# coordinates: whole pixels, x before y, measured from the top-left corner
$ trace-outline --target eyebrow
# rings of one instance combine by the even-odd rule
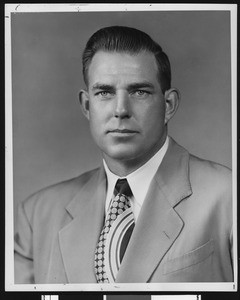
[[[135,90],[143,88],[149,88],[154,89],[154,85],[152,83],[148,82],[143,81],[145,82],[134,83],[130,84],[127,89],[130,90]]]
[[[154,85],[151,83],[147,81],[143,81],[145,82],[133,83],[131,83],[131,84],[127,86],[127,90],[136,90],[142,88],[149,88],[154,89]],[[107,84],[97,83],[93,85],[92,90],[115,90],[115,87],[109,84]]]
[[[114,87],[112,85],[106,84],[96,83],[96,85],[95,83],[91,89],[94,90],[114,90]]]

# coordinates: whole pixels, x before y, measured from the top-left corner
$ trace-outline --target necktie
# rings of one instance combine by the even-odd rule
[[[106,283],[115,282],[116,276],[129,241],[134,225],[134,218],[129,199],[133,195],[126,179],[119,179],[116,184],[113,197],[111,203],[106,219],[105,223],[101,232],[95,252],[95,272],[98,283]]]

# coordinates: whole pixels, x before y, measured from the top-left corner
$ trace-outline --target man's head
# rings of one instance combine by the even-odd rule
[[[161,147],[166,139],[167,131],[167,124],[177,110],[179,97],[177,90],[171,87],[170,65],[167,57],[162,51],[161,47],[151,40],[149,36],[135,29],[123,27],[111,27],[100,30],[90,38],[83,55],[83,67],[87,90],[80,90],[80,101],[83,112],[89,121],[92,135],[112,171],[121,176],[136,169],[152,157]],[[116,165],[123,167],[120,175]]]
[[[158,68],[158,76],[161,87],[163,93],[171,87],[171,69],[169,60],[166,54],[162,50],[161,46],[156,43],[149,35],[137,29],[128,27],[120,26],[113,26],[100,29],[92,35],[87,43],[84,51],[82,56],[83,74],[84,80],[86,85],[88,86],[88,72],[89,66],[94,56],[98,51],[109,52],[127,53],[132,55],[136,55],[142,52],[149,52],[153,54],[156,60]]]

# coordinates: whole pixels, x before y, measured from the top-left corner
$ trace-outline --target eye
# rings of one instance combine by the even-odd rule
[[[100,93],[101,96],[106,96],[110,94],[110,93],[106,91],[103,91],[101,92]]]
[[[107,98],[111,97],[113,93],[112,93],[109,91],[102,91],[98,92],[94,95],[101,98]]]
[[[151,93],[145,90],[137,90],[132,93],[132,94],[137,97],[141,97],[139,98],[143,97],[146,97]]]
[[[145,91],[139,90],[140,91],[136,91],[135,93],[140,96],[145,95],[147,93]]]

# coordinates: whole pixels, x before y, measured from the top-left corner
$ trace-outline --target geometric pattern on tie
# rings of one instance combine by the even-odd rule
[[[95,252],[95,272],[98,283],[111,283],[115,282],[118,271],[125,251],[131,235],[132,231],[134,227],[134,218],[129,199],[132,193],[126,179],[122,179],[117,181],[114,193],[117,195],[112,198],[111,203],[105,223],[100,235],[98,243]]]

